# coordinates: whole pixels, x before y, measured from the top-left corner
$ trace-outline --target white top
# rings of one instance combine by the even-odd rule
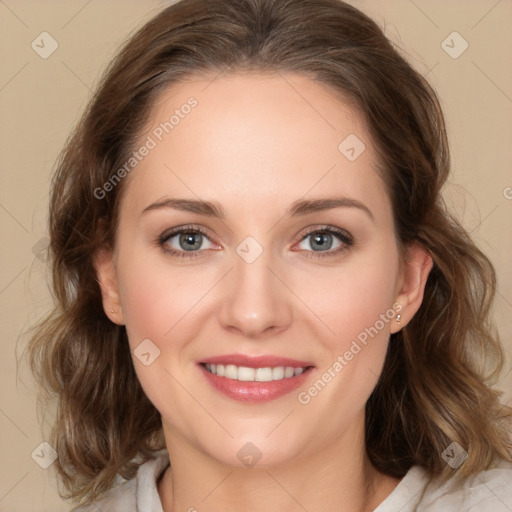
[[[512,464],[505,461],[498,461],[493,467],[467,479],[463,486],[453,490],[451,480],[441,486],[429,485],[429,477],[421,466],[412,466],[394,490],[373,512],[512,512]],[[157,480],[169,465],[169,457],[166,449],[156,452],[157,458],[141,465],[135,477],[107,491],[99,500],[92,504],[73,509],[72,512],[163,512],[157,488]]]

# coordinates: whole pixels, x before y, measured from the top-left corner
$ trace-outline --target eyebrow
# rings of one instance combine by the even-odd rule
[[[369,208],[358,200],[345,197],[336,196],[316,199],[294,201],[285,213],[285,216],[300,216],[340,207],[357,208],[364,212],[375,222],[375,217]],[[141,216],[149,211],[166,208],[195,213],[215,218],[224,219],[225,215],[223,207],[217,202],[179,198],[164,198],[149,205],[142,211]]]

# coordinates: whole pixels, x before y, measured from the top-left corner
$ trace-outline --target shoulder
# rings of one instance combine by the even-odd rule
[[[72,509],[71,512],[96,512],[99,510],[107,510],[113,512],[118,512],[132,510],[136,510],[136,483],[134,478],[111,489],[102,495],[100,499],[92,503]]]
[[[512,508],[512,463],[501,460],[494,464],[488,469],[467,478],[463,483],[456,485],[450,481],[442,485],[435,485],[435,480],[429,483],[418,508],[418,512],[439,512],[444,511],[477,512],[510,512]]]
[[[155,453],[155,458],[144,463],[140,466],[135,477],[129,480],[119,484],[103,494],[97,501],[73,509],[69,512],[98,512],[98,510],[113,512],[125,512],[131,510],[142,510],[149,512],[162,512],[162,508],[157,489],[157,481],[159,476],[167,466],[169,462],[169,457],[166,450],[160,450]]]
[[[373,512],[395,512],[399,510],[403,512],[512,512],[512,463],[500,460],[492,464],[490,468],[472,476],[457,484],[453,479],[443,483],[429,477],[425,469],[419,466],[414,466],[410,469],[390,495],[376,508]]]

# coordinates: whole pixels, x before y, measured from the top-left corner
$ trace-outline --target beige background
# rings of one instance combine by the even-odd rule
[[[35,404],[35,390],[24,360],[20,361],[26,340],[20,334],[49,308],[51,303],[44,264],[36,255],[46,242],[46,214],[50,173],[56,157],[106,64],[125,37],[167,4],[159,1],[52,1],[0,0],[1,73],[0,78],[0,226],[1,231],[0,308],[2,321],[0,391],[0,511],[60,512],[71,509],[71,504],[62,502],[57,495],[53,469],[44,470],[31,459],[31,454],[45,438]],[[512,272],[510,267],[512,248],[512,149],[512,68],[510,60],[512,45],[512,0],[377,0],[357,1],[352,4],[367,12],[383,26],[387,35],[406,51],[411,62],[426,75],[439,93],[446,115],[452,152],[453,174],[445,196],[482,249],[491,257],[497,268],[500,282],[495,315],[507,353],[507,367],[498,385],[505,393],[503,401],[512,404]],[[47,59],[41,58],[31,47],[32,41],[45,30],[58,42],[58,49]],[[470,45],[456,60],[446,53],[440,43],[456,30]],[[460,48],[461,40],[454,39],[454,49]]]

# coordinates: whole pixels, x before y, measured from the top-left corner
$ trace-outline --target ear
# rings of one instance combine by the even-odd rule
[[[114,323],[120,325],[124,325],[124,318],[122,310],[119,291],[113,251],[104,249],[97,252],[93,258],[93,264],[96,271],[97,279],[100,286],[104,311],[108,318]]]
[[[407,248],[404,266],[401,273],[401,285],[396,300],[401,306],[401,309],[396,311],[400,314],[400,323],[395,319],[391,327],[391,333],[397,332],[409,322],[420,307],[423,300],[425,286],[430,272],[433,266],[432,258],[426,249],[415,242]]]

